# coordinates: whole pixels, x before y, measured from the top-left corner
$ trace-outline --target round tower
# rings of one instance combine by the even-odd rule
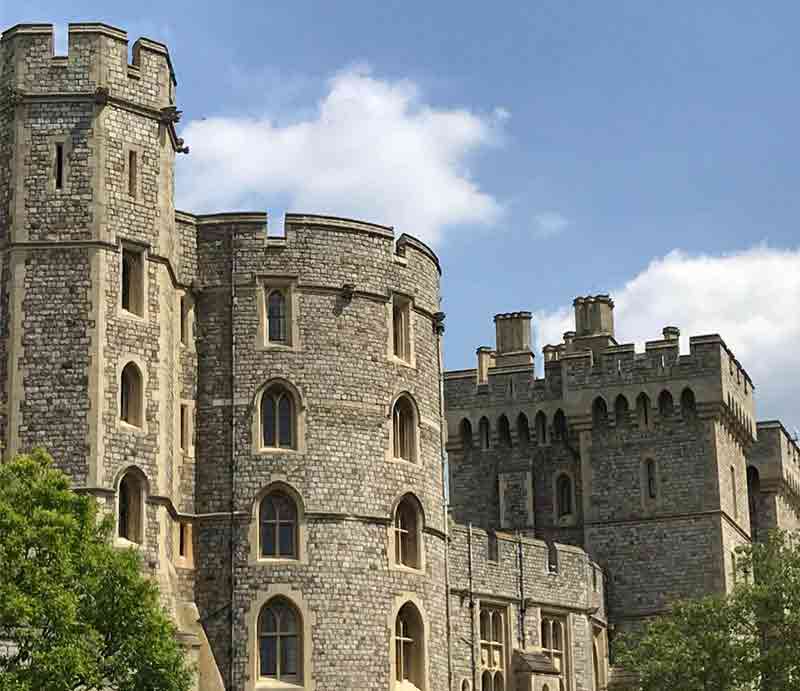
[[[182,219],[198,233],[198,289],[197,600],[214,655],[229,689],[251,689],[280,687],[325,690],[443,689],[447,687],[445,552],[441,443],[439,264],[431,249],[405,234],[395,241],[391,228],[344,219],[305,215],[287,215],[285,238],[267,237],[264,214],[226,214]]]

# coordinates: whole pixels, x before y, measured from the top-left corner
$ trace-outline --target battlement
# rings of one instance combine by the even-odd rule
[[[589,609],[599,608],[598,616],[603,616],[604,590],[604,574],[600,566],[591,560],[585,551],[578,547],[499,532],[495,533],[461,524],[453,524],[450,531],[451,541],[451,584],[454,590],[466,590],[469,586],[468,574],[472,573],[472,586],[477,596],[506,596],[515,600],[519,598],[521,582],[526,600],[532,603],[547,601],[565,606]]]
[[[124,30],[101,23],[73,23],[68,25],[68,53],[64,56],[55,54],[54,28],[52,24],[19,24],[4,31],[0,37],[0,62],[3,66],[3,80],[17,98],[31,98],[44,96],[75,97],[80,95],[93,96],[103,103],[105,99],[120,99],[143,108],[162,109],[175,104],[175,73],[167,47],[160,42],[140,37],[133,45],[129,64],[128,36]]]
[[[435,252],[421,240],[404,233],[395,239],[394,227],[348,218],[314,214],[294,213],[286,213],[284,217],[284,235],[269,235],[269,218],[267,212],[231,212],[197,215],[182,211],[176,211],[176,222],[193,225],[199,228],[216,226],[229,228],[240,233],[249,233],[272,249],[290,248],[305,241],[309,234],[323,233],[334,234],[352,234],[385,241],[392,244],[394,260],[397,264],[407,265],[409,257],[423,258],[434,266],[438,275],[441,276],[441,265]]]

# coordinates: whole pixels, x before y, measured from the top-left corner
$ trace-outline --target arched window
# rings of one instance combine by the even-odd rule
[[[129,362],[122,370],[120,385],[120,419],[127,424],[138,427],[142,427],[144,418],[143,411],[143,389],[141,372],[135,363]]]
[[[615,423],[618,428],[623,428],[627,426],[629,413],[629,406],[627,398],[621,394],[617,396],[615,403]]]
[[[460,686],[461,691],[471,691],[471,685],[469,681],[470,680],[465,679],[463,681],[462,679],[461,688]]]
[[[274,385],[265,390],[261,398],[261,425],[262,447],[267,448],[284,448],[289,449],[296,448],[296,420],[294,399],[288,390],[279,385]]]
[[[527,448],[530,442],[530,433],[528,419],[524,413],[520,413],[517,419],[517,434],[520,446]]]
[[[393,453],[395,458],[413,462],[416,461],[416,418],[414,406],[409,398],[404,395],[398,398],[394,404],[392,417],[393,421]]]
[[[572,482],[570,477],[565,474],[560,474],[556,482],[557,504],[557,514],[559,518],[571,515],[573,512],[573,505]]]
[[[673,398],[670,392],[664,389],[660,394],[658,400],[659,412],[662,417],[671,417],[674,411],[674,405]]]
[[[268,341],[275,343],[285,343],[288,341],[286,297],[283,291],[276,289],[270,292],[268,296],[267,303]]]
[[[466,452],[472,448],[473,440],[471,422],[465,417],[461,422],[459,427],[461,444],[464,451]]]
[[[260,612],[258,623],[259,653],[259,678],[297,684],[302,682],[303,675],[302,664],[302,631],[300,617],[295,607],[285,598],[280,597],[269,601]]]
[[[498,443],[502,446],[511,447],[511,442],[510,425],[507,417],[503,413],[498,419]]]
[[[118,506],[118,517],[117,524],[119,537],[138,544],[143,543],[143,534],[144,480],[133,471],[129,471],[122,478],[119,485]]]
[[[555,414],[553,420],[553,426],[555,438],[562,441],[567,439],[568,435],[567,421],[564,412],[560,409],[558,409]]]
[[[603,429],[607,426],[608,420],[608,412],[607,405],[604,399],[598,396],[594,401],[592,406],[593,424],[595,428]]]
[[[695,396],[692,389],[686,387],[681,394],[681,412],[685,420],[694,420],[696,417],[696,403]]]
[[[543,411],[539,411],[536,415],[535,420],[535,427],[537,443],[542,445],[547,443],[547,421],[545,413]]]
[[[418,689],[424,689],[424,672],[425,668],[424,651],[424,628],[421,616],[416,608],[410,601],[402,606],[398,613],[395,624],[395,659],[396,681],[401,682],[408,682]]]
[[[645,498],[649,501],[654,501],[657,497],[657,483],[656,462],[652,459],[646,459],[644,465],[644,480]]]
[[[482,679],[483,688],[495,691],[504,691],[504,681],[503,676],[506,665],[505,634],[505,621],[504,610],[491,607],[481,607],[480,616],[480,640]]]
[[[490,448],[490,429],[489,420],[485,416],[480,419],[479,424],[479,429],[480,445],[482,450],[486,450]]]
[[[260,556],[267,558],[282,558],[297,559],[298,531],[298,514],[297,507],[293,499],[285,493],[278,489],[267,494],[261,501],[259,508],[259,530]]]
[[[643,430],[650,428],[650,399],[645,393],[641,393],[638,397],[636,403],[637,419],[638,427]]]
[[[421,511],[418,504],[414,498],[406,495],[398,505],[395,513],[394,524],[395,564],[401,565],[416,569],[421,568],[421,540],[422,528]]]
[[[748,504],[751,530],[751,538],[754,543],[760,539],[759,512],[760,475],[756,467],[750,465],[747,469]]]

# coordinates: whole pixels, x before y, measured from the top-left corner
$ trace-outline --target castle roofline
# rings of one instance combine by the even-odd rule
[[[719,334],[708,334],[704,335],[693,336],[689,338],[690,349],[692,345],[711,345],[716,344],[721,345],[731,359],[741,371],[753,390],[756,388],[751,378],[745,369],[738,360],[731,349],[727,345]]]
[[[407,246],[413,247],[429,258],[435,265],[440,276],[442,275],[442,269],[437,255],[428,245],[417,238],[404,232],[398,239],[397,244],[397,248],[402,254]]]
[[[104,35],[127,44],[129,41],[127,32],[123,29],[101,22],[68,23],[68,34],[78,34],[83,33]],[[8,40],[17,35],[45,35],[54,36],[54,25],[47,23],[21,23],[12,26],[0,33],[0,41]],[[138,48],[143,48],[163,55],[167,62],[172,82],[177,86],[176,73],[166,44],[146,37],[140,37],[134,43],[133,58],[136,65],[138,61]]]
[[[800,446],[797,441],[785,427],[781,420],[765,420],[763,421],[758,421],[756,424],[757,431],[771,429],[776,429],[782,432],[789,442],[800,452]]]
[[[394,230],[392,226],[387,226],[350,218],[317,214],[299,213],[285,213],[285,223],[313,225],[330,227],[358,232],[364,232],[394,239]]]

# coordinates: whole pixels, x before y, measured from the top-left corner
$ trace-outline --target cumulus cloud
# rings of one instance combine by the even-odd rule
[[[712,333],[719,333],[751,376],[756,386],[758,419],[780,417],[791,430],[800,423],[797,407],[800,387],[800,250],[780,250],[763,246],[724,256],[692,255],[676,250],[651,262],[648,267],[624,285],[611,292],[615,302],[615,323],[618,342],[636,342],[641,348],[644,341],[660,338],[661,330],[667,324],[681,327],[682,350],[688,351],[688,336]],[[537,314],[537,343],[559,343],[563,332],[574,327],[571,307]]]
[[[570,223],[564,216],[557,212],[551,211],[545,211],[534,216],[535,231],[536,235],[541,238],[549,238],[561,234],[567,227]]]
[[[179,207],[198,212],[233,210],[244,207],[264,208],[284,201],[292,210],[350,216],[391,225],[436,244],[446,227],[457,224],[491,224],[501,215],[501,204],[473,181],[466,164],[470,155],[496,141],[497,129],[509,115],[503,110],[483,117],[462,109],[439,109],[423,103],[418,88],[410,81],[384,81],[373,76],[362,66],[338,73],[332,78],[312,114],[286,124],[272,117],[219,117],[190,121],[181,133],[191,147],[190,160],[179,169]]]

